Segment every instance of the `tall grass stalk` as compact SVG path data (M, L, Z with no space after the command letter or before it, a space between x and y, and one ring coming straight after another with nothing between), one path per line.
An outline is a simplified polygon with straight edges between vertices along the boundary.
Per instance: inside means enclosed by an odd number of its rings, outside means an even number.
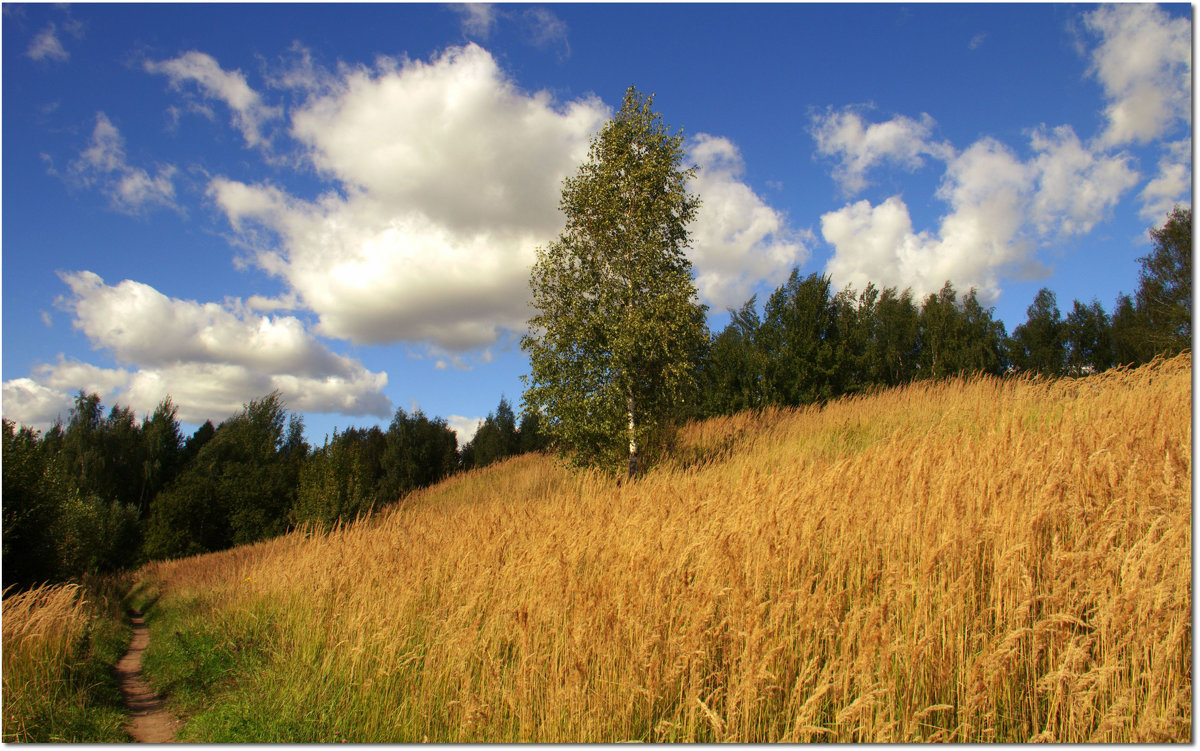
M188 601L196 626L229 632L268 620L273 641L267 661L197 716L211 740L512 741L1158 742L1191 740L1191 358L1187 356L1075 380L977 378L914 385L812 408L748 413L686 426L673 460L624 485L600 474L572 473L543 456L528 455L463 475L416 494L387 514L320 534L303 532L249 548L149 566L140 575L162 588L164 607Z
M110 670L128 644L130 631L121 619L120 586L114 581L93 578L83 586L76 584L47 585L4 596L2 607L3 689L3 741L8 742L126 742L129 736L122 730L124 715L122 701Z

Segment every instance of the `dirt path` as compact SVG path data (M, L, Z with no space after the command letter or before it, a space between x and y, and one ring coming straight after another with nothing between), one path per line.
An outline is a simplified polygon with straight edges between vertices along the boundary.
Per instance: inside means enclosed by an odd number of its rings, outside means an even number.
M181 724L164 709L162 699L152 689L142 676L142 664L144 652L149 643L148 631L140 612L131 611L133 634L128 652L115 667L117 682L132 716L126 728L135 741L146 743L165 743L174 742L176 729Z

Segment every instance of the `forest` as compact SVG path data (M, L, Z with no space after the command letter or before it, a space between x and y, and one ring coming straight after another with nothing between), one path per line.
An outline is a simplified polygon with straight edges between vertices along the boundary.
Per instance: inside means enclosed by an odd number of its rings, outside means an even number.
M519 418L504 396L470 441L461 447L445 419L398 409L388 427L347 428L314 447L307 442L301 417L290 412L278 392L254 400L216 426L208 421L186 436L169 397L141 421L131 409L116 404L106 411L98 395L80 392L68 417L43 433L3 421L3 587L17 589L127 568L149 561L220 550L277 536L306 524L325 528L378 510L444 478L518 454L549 448L539 414L525 409ZM1027 319L1010 333L970 290L962 294L950 284L922 299L894 288L834 289L828 275L792 273L759 310L755 297L745 303L696 356L697 387L678 416L678 422L778 406L816 405L842 396L919 381L979 373L1078 377L1181 352L1191 347L1191 209L1177 207L1162 226L1151 230L1152 250L1142 263L1135 294L1119 296L1110 315L1098 301L1074 302L1064 317L1053 291L1043 288L1027 308Z

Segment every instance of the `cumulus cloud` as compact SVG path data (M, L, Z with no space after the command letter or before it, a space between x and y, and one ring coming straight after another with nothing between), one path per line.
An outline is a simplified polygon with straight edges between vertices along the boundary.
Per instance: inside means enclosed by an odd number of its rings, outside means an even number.
M524 328L530 314L528 276L537 248L553 240L564 224L558 208L563 180L576 172L593 137L611 115L611 109L594 96L559 102L546 92L525 92L515 85L484 48L471 44L450 48L427 61L380 58L373 67L340 67L334 75L305 62L302 75L289 77L289 86L314 85L291 115L291 134L330 189L315 198L300 198L271 183L247 183L219 175L210 180L208 194L260 267L286 281L289 302L317 314L319 334L365 344L404 341L425 346L441 362L463 367L463 353L478 351ZM693 186L704 201L695 229L696 266L705 300L720 305L742 303L750 285L762 278L778 279L808 255L799 235L743 182L741 156L728 140L705 136L691 141L692 158L705 165Z
M874 207L864 200L822 216L822 235L836 250L825 268L838 286L850 283L861 289L869 280L884 286L911 287L917 295L936 291L948 279L961 289L978 288L982 300L993 300L999 293L1000 272L1029 264L1031 245L1021 233L1036 174L1000 142L985 137L950 162L937 195L952 209L942 220L936 235L927 231L915 233L907 207L898 195Z
M1188 17L1173 19L1162 9L1152 4L1114 4L1101 6L1083 17L1086 28L1100 38L1100 44L1092 51L1090 72L1100 82L1109 101L1105 111L1108 123L1100 141L1106 146L1149 142L1168 133L1177 123L1190 121L1191 105L1191 25Z
M221 101L232 111L234 125L242 134L247 146L256 146L265 144L267 140L261 133L263 124L282 115L281 108L266 105L258 92L251 88L241 71L225 71L212 56L198 51L190 51L173 59L161 61L146 60L143 67L147 72L166 75L174 88L182 88L187 83L194 83L204 97Z
M854 195L869 185L866 174L872 168L885 163L913 170L923 167L925 157L930 156L943 161L952 158L954 151L947 143L934 141L931 136L936 123L930 115L924 114L917 120L899 114L886 122L866 124L855 106L838 110L830 109L813 117L811 132L816 142L818 153L836 159L833 177L845 194Z
M457 353L496 342L501 329L522 329L528 317L528 272L537 246L551 240L563 224L557 208L562 182L585 157L589 140L611 112L593 96L559 105L546 93L523 93L505 76L485 49L469 45L450 49L430 62L381 60L375 68L346 70L334 90L313 96L292 116L292 134L303 144L314 167L343 188L308 202L266 184L250 185L219 177L210 182L210 195L235 229L259 248L257 260L263 268L286 279L302 304L319 315L321 333L361 343L394 341L427 342ZM262 231L279 239L277 244L266 244Z
M60 62L68 60L69 55L57 35L57 30L54 23L50 23L40 33L35 36L26 52L27 56L35 60L51 60Z
M749 298L753 286L762 281L775 286L784 280L792 268L805 262L809 255L802 233L792 230L781 213L767 204L743 182L744 163L738 148L730 140L701 133L688 142L688 156L700 168L689 189L701 196L702 203L692 229L692 258L697 275L696 282L701 299L715 308L737 307Z
M1166 144L1158 164L1158 174L1145 187L1139 195L1142 206L1139 216L1156 224L1161 223L1176 203L1186 202L1191 188L1191 141L1183 140Z
M71 396L65 392L45 386L30 378L18 378L3 382L2 390L3 415L5 419L40 430L45 431L58 419L66 420L72 404Z
M949 206L935 231L914 232L908 209L900 196L893 196L875 207L863 200L822 216L822 234L835 250L825 269L839 286L849 283L860 289L869 281L899 288L911 287L918 295L935 291L948 280L963 289L977 287L982 300L994 300L1000 294L1002 277L1014 273L1025 275L1041 272L1035 254L1040 242L1086 234L1111 213L1113 207L1139 180L1127 154L1108 154L1094 145L1085 145L1068 125L1052 129L1036 128L1030 134L1031 159L1022 160L1012 149L988 136L947 161L946 170L936 195Z
M517 89L483 48L469 45L451 49L430 61L382 61L376 68L348 70L337 86L312 98L292 116L292 133L307 149L313 165L344 188L311 201L299 200L268 184L250 185L220 177L212 181L209 193L237 231L259 246L258 263L286 280L305 306L318 313L321 333L362 343L394 341L426 342L452 355L492 344L507 330L522 330L528 317L528 274L536 247L552 240L563 224L557 207L563 182L586 156L589 141L612 112L594 96L558 104L546 92L526 93ZM695 230L695 257L702 294L714 304L739 304L757 272L775 278L807 255L782 218L741 182L742 161L731 142L706 136L692 141L692 157L704 165L694 187L705 200ZM262 230L279 238L278 245L263 243Z
M5 384L5 416L26 423L38 422L57 404L69 404L71 395L81 389L146 413L168 394L180 407L180 419L191 422L220 419L237 411L244 402L278 389L290 408L302 411L387 417L392 406L382 391L387 382L387 374L368 371L359 361L333 353L304 329L300 321L292 317L266 317L230 310L227 306L168 298L147 285L127 280L111 287L94 273L83 271L61 275L72 293L59 300L60 307L75 314L74 326L86 335L94 348L108 351L116 360L136 367L108 369L67 359L38 367L32 379L19 379Z
M1097 222L1107 217L1122 195L1136 184L1139 177L1127 155L1110 155L1096 152L1084 146L1071 127L1063 125L1048 133L1044 128L1035 129L1030 142L1037 155L1031 165L1037 175L1038 187L1032 206L1032 219L1039 233L1047 235L1056 234L1065 236L1088 234Z
M134 215L154 206L174 209L178 209L175 198L174 180L177 170L173 165L159 166L154 176L144 169L128 164L122 136L116 127L102 111L96 115L96 123L87 147L71 165L71 175L85 185L98 184L117 210Z

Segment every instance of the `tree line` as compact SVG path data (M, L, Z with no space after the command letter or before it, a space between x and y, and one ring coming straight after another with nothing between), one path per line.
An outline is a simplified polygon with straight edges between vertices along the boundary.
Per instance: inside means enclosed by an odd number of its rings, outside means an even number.
M1026 320L1008 334L1002 321L994 319L994 309L981 306L973 289L960 296L950 282L918 302L908 289L867 287L858 293L851 286L835 292L828 276L813 274L802 278L795 269L788 281L773 292L760 314L754 297L731 315L730 323L712 338L699 374L695 416L712 416L768 406L793 406L811 404L873 388L895 386L916 380L979 373L996 375L1036 373L1052 376L1080 376L1101 372L1115 366L1144 364L1160 354L1173 355L1191 347L1191 209L1176 207L1162 227L1151 229L1152 253L1140 259L1139 285L1134 295L1119 294L1111 316L1098 301L1074 302L1064 317L1053 291L1043 287L1026 310Z
M3 586L28 586L130 567L145 561L215 551L276 536L306 523L326 527L365 515L452 474L545 446L536 418L523 417L518 425L507 399L483 421L475 437L461 448L446 420L398 409L387 429L352 427L336 433L315 449L305 440L301 416L288 411L278 392L253 401L215 427L209 420L185 438L170 396L140 423L131 409L115 405L106 413L98 395L80 392L66 422L59 421L44 433L3 420Z

